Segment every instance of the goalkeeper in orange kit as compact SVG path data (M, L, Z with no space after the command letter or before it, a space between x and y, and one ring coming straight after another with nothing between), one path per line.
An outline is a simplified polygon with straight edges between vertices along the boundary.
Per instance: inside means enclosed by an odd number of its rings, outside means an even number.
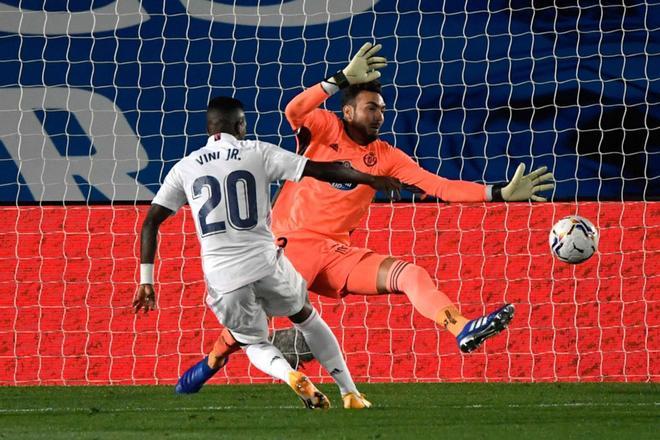
M470 320L464 316L444 293L438 290L431 276L419 266L390 256L380 255L368 249L350 246L350 232L356 228L367 210L376 192L367 185L331 184L306 178L298 182L285 182L273 207L272 228L275 235L286 239L285 254L307 282L308 290L327 297L340 298L347 294L373 295L397 293L405 294L419 313L453 333L462 352L472 352L485 340L506 328L514 313L514 305L507 304L488 314ZM378 137L384 118L385 105L377 79L387 60L376 55L382 46L366 43L358 52L345 69L297 95L287 106L285 112L287 119L297 134L298 153L314 160L339 161L365 173L395 177L405 184L448 202L521 201L525 200L546 201L537 193L553 189L553 176L543 167L525 175L525 165L519 165L511 182L505 185L484 185L466 181L445 179L423 169L406 154ZM208 365L216 370L225 364L229 355L238 349L230 332L224 330L207 358ZM342 120L331 112L318 108L328 97L342 91ZM181 378L177 387L193 379L187 372ZM199 381L193 389L197 392L204 383Z

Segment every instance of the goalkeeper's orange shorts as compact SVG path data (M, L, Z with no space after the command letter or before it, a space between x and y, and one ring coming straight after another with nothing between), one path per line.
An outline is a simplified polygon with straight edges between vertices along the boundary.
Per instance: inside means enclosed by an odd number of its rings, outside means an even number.
M347 294L345 287L349 274L364 257L374 252L368 249L349 246L321 235L306 232L283 235L286 239L285 254L295 268L307 282L308 290L321 295L333 298L339 298Z

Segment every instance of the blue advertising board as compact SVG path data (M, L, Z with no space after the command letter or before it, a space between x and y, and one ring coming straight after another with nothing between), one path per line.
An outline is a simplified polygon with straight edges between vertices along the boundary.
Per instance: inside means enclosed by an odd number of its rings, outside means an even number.
M418 159L422 166L443 176L492 183L508 179L520 160L530 166L548 165L558 179L554 199L649 200L660 197L660 3L652 1L627 1L615 6L577 5L572 2L504 0L466 2L369 0L299 1L122 0L76 1L1 1L0 11L0 202L69 201L106 202L150 200L172 164L206 142L204 110L211 95L232 95L245 102L250 135L293 150L296 140L282 113L287 102L302 90L341 68L363 42L377 40L391 63L383 73L383 95L388 105L382 137ZM339 111L339 99L333 96L326 108Z

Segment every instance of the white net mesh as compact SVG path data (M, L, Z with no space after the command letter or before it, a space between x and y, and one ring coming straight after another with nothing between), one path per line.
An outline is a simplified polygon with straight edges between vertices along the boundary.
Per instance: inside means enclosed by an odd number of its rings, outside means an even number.
M293 149L293 135L281 111L297 93L340 68L364 41L378 40L391 62L383 76L383 95L388 107L382 137L417 159L422 166L445 177L493 183L508 179L519 161L533 167L548 165L558 181L553 203L500 205L421 203L373 204L353 243L424 266L467 315L474 316L506 301L517 305L517 316L510 330L473 355L460 355L451 337L414 312L404 295L314 301L341 341L354 376L363 381L513 380L658 380L659 192L658 1L601 2L495 1L488 3L364 1L216 2L205 0L150 2L100 0L77 2L2 2L0 8L0 199L2 206L0 261L0 311L0 383L170 383L211 345L220 327L203 304L204 289L197 244L188 210L166 223L161 234L158 271L160 310L148 317L133 317L129 308L137 279L138 233L147 202L175 161L205 143L204 109L211 95L231 94L245 102L249 126L259 138ZM599 254L581 266L568 266L551 258L546 239L552 222L575 212L592 220L602 233ZM220 381L266 381L239 354L218 377ZM339 101L332 97L326 107L338 111Z

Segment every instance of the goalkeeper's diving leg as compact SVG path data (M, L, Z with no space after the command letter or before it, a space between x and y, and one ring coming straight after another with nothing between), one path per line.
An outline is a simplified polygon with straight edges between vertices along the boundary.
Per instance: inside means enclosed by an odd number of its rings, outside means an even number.
M404 293L418 312L446 329L455 336L460 350L467 353L475 350L487 339L499 333L507 327L514 314L514 305L507 304L486 315L470 320L462 315L446 294L439 290L426 270L414 264L372 253L352 267L346 282L346 290L351 293L367 295L397 293Z

